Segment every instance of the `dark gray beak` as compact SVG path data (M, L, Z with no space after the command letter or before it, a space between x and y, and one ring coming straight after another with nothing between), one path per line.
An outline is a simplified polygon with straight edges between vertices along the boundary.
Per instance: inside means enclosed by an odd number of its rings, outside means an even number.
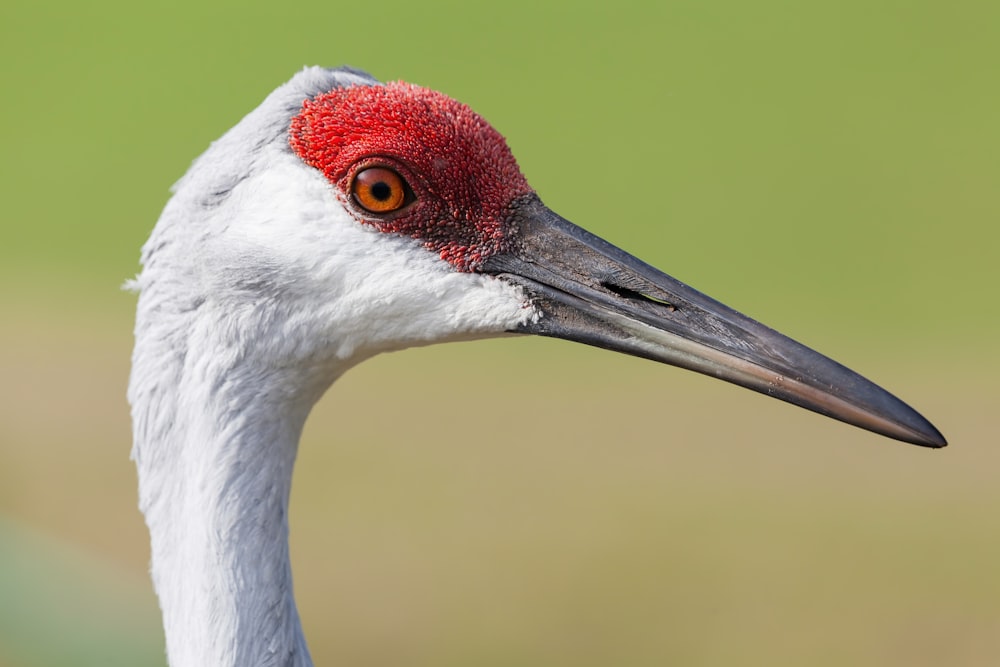
M922 446L939 448L947 442L935 427L902 401L849 369L702 294L558 216L533 195L516 202L508 219L511 248L488 258L481 270L522 287L543 315L537 323L523 326L517 332L562 338L683 367L736 384L889 437Z

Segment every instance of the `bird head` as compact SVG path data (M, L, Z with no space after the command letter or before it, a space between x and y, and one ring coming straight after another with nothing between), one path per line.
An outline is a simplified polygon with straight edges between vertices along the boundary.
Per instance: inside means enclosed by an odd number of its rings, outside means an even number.
M144 294L167 282L162 266L189 277L179 311L208 310L214 327L244 356L257 355L272 365L352 363L382 351L448 340L526 333L567 339L702 372L893 438L933 448L946 444L932 424L898 399L852 371L704 295L548 210L523 176L502 135L468 107L440 93L405 83L380 84L358 71L313 69L300 73L208 150L179 184L144 252L145 271L139 282Z

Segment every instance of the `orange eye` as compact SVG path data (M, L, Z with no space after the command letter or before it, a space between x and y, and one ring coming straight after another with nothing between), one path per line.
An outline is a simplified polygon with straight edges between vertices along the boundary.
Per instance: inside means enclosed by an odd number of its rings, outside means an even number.
M355 176L351 185L351 191L357 203L365 209L373 213L387 213L400 209L406 204L408 189L406 183L400 175L391 169L380 167L371 167L358 172Z

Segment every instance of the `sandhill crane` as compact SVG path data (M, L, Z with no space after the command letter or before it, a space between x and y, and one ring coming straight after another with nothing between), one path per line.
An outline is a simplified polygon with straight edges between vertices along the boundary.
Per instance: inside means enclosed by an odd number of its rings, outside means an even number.
M198 158L177 185L142 253L143 270L132 285L139 293L130 393L141 506L151 535L151 572L163 614L169 662L173 667L311 665L292 593L287 514L292 471L301 429L313 404L345 369L380 352L439 342L523 332L568 339L703 372L899 440L930 447L945 446L942 435L914 410L857 374L680 283L551 212L528 185L501 135L467 107L437 92L404 83L381 84L358 70L307 68L278 89Z

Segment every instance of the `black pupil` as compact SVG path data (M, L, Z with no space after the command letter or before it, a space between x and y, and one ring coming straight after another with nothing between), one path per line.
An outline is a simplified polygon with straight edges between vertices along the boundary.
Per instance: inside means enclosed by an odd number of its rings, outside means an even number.
M392 189L390 185L383 181L378 181L371 186L370 191L371 195L378 201L386 201L391 197Z

